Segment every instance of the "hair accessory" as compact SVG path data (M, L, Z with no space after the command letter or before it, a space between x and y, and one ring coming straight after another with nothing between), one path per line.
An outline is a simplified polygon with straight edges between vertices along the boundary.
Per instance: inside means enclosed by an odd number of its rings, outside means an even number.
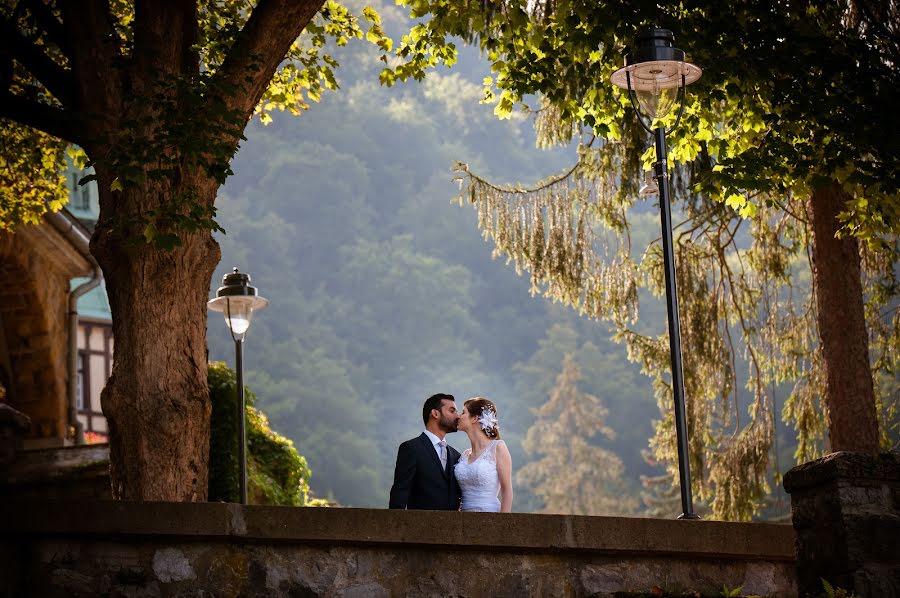
M482 429L488 431L494 428L499 429L498 420L494 411L489 407L485 407L479 417L479 421Z

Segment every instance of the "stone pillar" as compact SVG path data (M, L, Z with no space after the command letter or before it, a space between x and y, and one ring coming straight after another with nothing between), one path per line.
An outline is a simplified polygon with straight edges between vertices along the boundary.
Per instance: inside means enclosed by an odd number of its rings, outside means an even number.
M795 530L798 582L801 597L823 595L823 578L836 588L840 587L864 597L900 598L900 454L894 453L875 455L847 452L838 452L791 469L784 477L784 488L791 496L793 526Z

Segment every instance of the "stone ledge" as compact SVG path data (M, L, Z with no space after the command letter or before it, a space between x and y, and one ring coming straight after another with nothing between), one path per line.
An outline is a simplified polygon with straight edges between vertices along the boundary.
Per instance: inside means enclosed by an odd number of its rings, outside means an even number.
M107 444L84 445L24 450L17 453L13 461L0 469L0 488L7 486L13 487L26 484L41 484L54 483L58 481L82 478L95 478L109 475L109 450Z
M850 452L836 452L816 460L796 466L785 474L783 484L786 491L792 493L829 483L850 480L855 484L871 482L900 481L900 453L883 453L878 455Z
M110 537L119 540L151 536L160 541L224 541L261 544L291 544L443 546L478 549L493 548L511 551L572 551L610 554L794 562L794 532L790 525L555 515L437 512L369 509L267 507L217 503L166 503L95 501L45 501L4 499L0 501L1 511L16 515L0 519L0 535ZM475 523L481 534L470 533Z

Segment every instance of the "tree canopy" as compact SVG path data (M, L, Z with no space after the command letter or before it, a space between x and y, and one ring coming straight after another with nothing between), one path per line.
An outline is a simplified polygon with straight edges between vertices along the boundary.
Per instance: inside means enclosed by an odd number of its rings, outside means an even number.
M699 170L692 179L692 188L752 216L758 206L792 196L804 196L810 187L835 179L854 195L844 214L847 230L868 239L900 227L900 140L883 132L898 129L898 115L890 107L900 76L895 69L900 53L897 4L846 0L824 6L814 1L768 4L746 1L730 3L727 11L715 2L695 2L669 6L627 1L505 2L474 5L442 0L407 0L412 16L423 20L396 49L404 64L382 72L385 83L420 75L454 47L448 36L460 36L476 44L490 59L493 76L485 79L485 101L493 102L499 118L508 118L516 104L537 93L556 120L558 135L546 135L545 144L585 128L598 138L622 143L624 153L639 151L647 164L653 156L638 128L625 124L629 100L608 82L611 73L621 65L623 50L630 48L636 29L651 22L675 30L676 41L705 72L689 93L681 133L674 140L670 158ZM631 191L630 169L619 172L624 191Z
M692 468L697 473L695 495L711 501L715 516L746 519L761 508L771 480L766 474L773 442L776 386L793 383L782 415L798 429L798 461L816 456L826 423L842 442L857 428L868 450L877 444L876 408L882 410L881 436L897 423L896 351L900 319L896 312L898 227L897 141L882 134L882 126L897 127L886 100L896 85L896 5L791 3L772 6L740 2L727 8L703 2L666 8L636 3L504 3L472 8L437 2L409 2L414 15L427 19L416 36L403 40L408 63L382 76L388 83L426 66L448 33L464 36L486 52L495 76L485 79L485 97L502 119L536 93L537 103L522 109L536 113L538 144L549 146L581 137L579 161L574 167L533 187L496 185L460 163L461 200L476 204L480 225L500 255L531 275L533 292L578 307L582 313L614 322L633 359L655 378L662 416L652 443L655 458L675 468L666 335L635 329L641 287L662 295L661 252L654 242L647 251L631 245L628 209L636 202L638 185L654 154L623 96L608 81L638 27L653 22L691 35L682 45L706 73L691 89L671 153L681 221L676 227L678 265ZM849 355L838 356L821 338L841 339L841 331L828 329L845 305L858 305L859 318L838 317L855 323L853 360L863 368L842 376ZM869 420L846 421L856 398L847 396L853 380L869 378L867 396L872 397L872 374L877 382ZM821 253L834 233L861 237L866 323L856 241L837 251L844 263ZM856 277L856 290L837 279L826 289L821 274L840 271ZM735 370L735 355L740 349L750 360L747 375ZM823 209L833 185L841 195L837 210ZM753 398L748 406L739 405L738 390L745 383ZM672 125L674 112L659 124ZM749 422L740 415L749 406Z

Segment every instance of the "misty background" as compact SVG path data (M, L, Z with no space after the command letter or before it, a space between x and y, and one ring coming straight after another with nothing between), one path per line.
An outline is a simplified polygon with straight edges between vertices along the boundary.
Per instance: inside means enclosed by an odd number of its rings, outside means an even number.
M497 403L502 434L512 452L514 471L535 457L524 452L520 443L535 419L531 409L546 402L565 355L574 351L584 376L580 389L598 397L607 408L615 439L593 439L622 458L626 493L638 496L641 477L664 473L641 457L659 414L650 379L627 360L625 347L612 342L607 324L580 318L576 311L529 294L529 281L501 260L491 260L492 245L482 239L474 209L450 204L458 189L450 169L457 159L493 182L530 184L570 166L576 161L575 145L550 151L535 149L532 119L521 114L511 120L497 121L491 105L481 105L482 79L490 74L487 61L461 43L459 64L431 72L425 80L384 89L377 81L381 65L376 47L358 42L332 50L342 65L337 74L341 87L299 117L276 112L269 127L254 120L232 165L235 173L219 192L217 219L228 233L217 235L223 258L211 283L213 292L233 266L247 272L271 306L255 316L245 344L245 381L276 431L292 439L313 470L310 485L315 495L351 507L386 507L398 444L422 432L421 403L437 391L455 395L458 405L472 395L483 395ZM655 197L636 202L631 244L639 254L660 233ZM210 313L208 329L210 358L234 365L234 347L222 318ZM666 331L664 304L642 295L640 332L657 335ZM410 22L394 6L379 6L388 33L397 37ZM541 502L524 487L516 485L514 511L539 510ZM788 469L792 448L779 421L781 471ZM447 437L458 450L467 448L469 439L461 432Z

